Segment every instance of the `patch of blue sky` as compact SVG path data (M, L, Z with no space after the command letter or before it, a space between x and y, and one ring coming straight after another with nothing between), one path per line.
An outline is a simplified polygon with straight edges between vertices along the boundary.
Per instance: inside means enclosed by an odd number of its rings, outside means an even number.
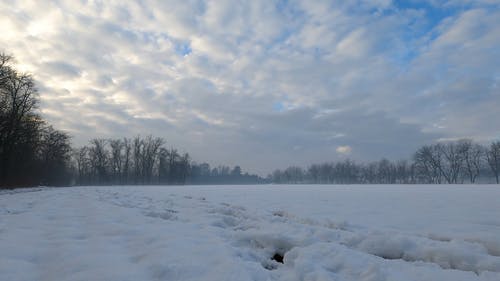
M409 22L406 27L409 38L427 35L445 19L459 15L463 11L473 8L474 4L463 4L459 5L455 4L447 4L447 1L414 0L393 0L391 6L384 9L374 8L369 12L378 17L385 17L404 12L408 12L411 10L417 11L422 13L422 17L415 17L414 20Z
M295 18L300 18L304 16L304 12L298 8L296 4L287 0L279 0L275 2L276 9L282 14L297 19Z
M405 47L400 48L397 52L391 54L391 60L400 66L403 70L416 58L425 50L425 46L433 42L439 35L438 29L436 29L445 19L459 15L467 7L461 6L456 6L440 4L434 4L429 1L421 0L393 0L393 9L384 11L385 16L395 13L407 12L412 10L421 12L421 16L416 16L405 25L402 28L399 38Z
M176 42L175 45L175 53L181 56L186 56L192 53L192 49L189 43L187 42Z
M285 106L283 102L276 102L274 103L272 108L274 112L283 112L285 110Z
M281 11L282 10L286 10L289 5L289 0L278 0L277 2L276 0L276 5L277 9Z
M429 1L421 0L415 0L411 1L405 0L394 0L393 4L397 10L414 10L423 11L425 14L425 22L421 26L423 27L422 32L427 32L431 30L442 22L445 18L452 17L469 8L464 5L456 6L458 5L445 5L443 0L443 4L434 4Z
M299 28L304 24L306 20L304 12L295 5L288 0L279 0L274 4L277 10L283 17L287 18L287 26L268 44L264 47L268 50L273 49L277 45L281 45L292 36L299 31Z

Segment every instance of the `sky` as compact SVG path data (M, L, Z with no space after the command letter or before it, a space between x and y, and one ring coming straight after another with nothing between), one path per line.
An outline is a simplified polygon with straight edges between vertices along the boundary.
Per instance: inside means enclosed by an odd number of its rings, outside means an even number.
M350 158L359 161L369 161L385 157L391 159L408 159L420 145L469 137L484 144L500 138L500 0L389 0L315 1L271 0L97 1L32 1L0 0L0 50L15 57L17 69L34 74L40 93L40 112L54 126L71 134L75 146L85 145L90 138L129 137L152 134L166 139L167 145L191 154L193 160L218 165L240 165L244 170L264 175L274 169Z

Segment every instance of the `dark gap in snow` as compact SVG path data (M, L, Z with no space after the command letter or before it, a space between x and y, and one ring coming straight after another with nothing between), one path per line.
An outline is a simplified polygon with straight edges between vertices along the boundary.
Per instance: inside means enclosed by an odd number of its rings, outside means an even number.
M452 240L452 238L441 236L433 234L429 234L428 236L423 236L431 240L437 241L440 242L451 242Z
M270 259L262 262L262 265L265 269L270 270L275 270L278 268L279 264L283 264L284 262L284 255L278 252L276 252Z
M282 264L284 263L283 260L284 256L279 253L275 253L271 259L277 262Z
M378 254L374 254L374 255L382 258L388 260L404 260L403 256L402 254L398 255L390 255Z
M283 211L276 211L272 213L273 216L282 217L286 216L285 215L285 212Z

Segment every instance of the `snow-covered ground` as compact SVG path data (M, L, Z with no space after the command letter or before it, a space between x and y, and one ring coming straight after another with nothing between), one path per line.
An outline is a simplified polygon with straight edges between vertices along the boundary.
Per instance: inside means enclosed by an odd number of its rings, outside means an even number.
M290 280L419 280L465 280L500 280L500 186L264 186L100 187L77 187L0 191L0 280ZM283 264L271 258L284 255Z

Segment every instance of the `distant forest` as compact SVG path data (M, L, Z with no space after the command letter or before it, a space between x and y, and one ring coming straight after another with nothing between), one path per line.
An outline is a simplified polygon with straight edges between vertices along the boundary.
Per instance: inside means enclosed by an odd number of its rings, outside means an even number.
M94 139L90 141L89 145L73 150L68 168L74 170L72 179L76 185L151 185L155 184L170 185L197 184L254 184L263 183L265 179L243 172L239 166L232 167L222 166L212 168L206 163L199 164L192 162L188 153L180 154L175 148L168 149L164 147L165 139L150 136L146 137L138 136L132 139L127 138L119 139Z
M312 165L305 169L293 166L286 169L274 171L270 178L273 183L279 183L296 184L300 183L317 184L444 184L483 183L499 183L500 159L500 141L493 142L488 146L483 146L475 143L470 140L465 139L452 142L440 143L422 146L414 153L411 161L404 160L392 161L385 159L373 162L360 164L350 160Z
M198 164L192 161L188 153L181 153L173 148L165 148L165 139L151 136L130 138L106 139L91 139L88 145L78 148L73 148L69 134L51 127L38 113L38 91L32 76L17 71L12 65L13 57L0 53L0 188L39 186L96 185L209 184L310 183L317 184L351 184L355 183L406 184L419 183L428 184L478 182L499 181L500 159L500 142L496 141L489 146L484 146L465 140L424 146L416 151L411 161L390 161L385 159L367 164L359 164L347 159L341 162L312 165L305 169L298 167L290 167L282 171L278 169L265 179L258 176L244 173L238 165L232 168L224 166L212 167L206 163Z

